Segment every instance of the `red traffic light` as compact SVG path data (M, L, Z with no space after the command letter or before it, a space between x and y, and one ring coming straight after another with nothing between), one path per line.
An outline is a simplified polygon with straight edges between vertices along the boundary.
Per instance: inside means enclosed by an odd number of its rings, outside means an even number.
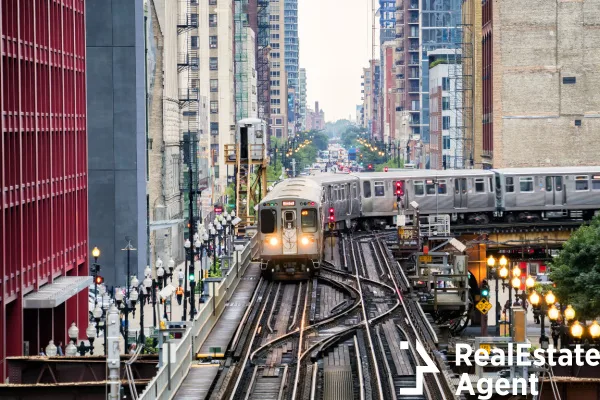
M372 164L369 164L368 167L368 169L372 169L373 168Z
M384 167L384 172L388 172L388 167Z
M396 184L396 195L398 196L402 196L403 194L403 182L399 181L397 181Z
M330 208L329 211L330 214L334 214L334 210L335 212L334 208Z
M96 276L95 279L95 283L98 285L102 284L104 282L104 278L101 276Z

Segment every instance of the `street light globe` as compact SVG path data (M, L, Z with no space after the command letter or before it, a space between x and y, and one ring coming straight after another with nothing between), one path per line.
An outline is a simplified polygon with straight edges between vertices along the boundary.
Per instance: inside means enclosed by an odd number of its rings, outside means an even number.
M540 301L540 297L538 293L537 292L534 292L530 295L529 299L530 303L535 306L537 306L538 305Z
M115 300L119 302L123 300L124 295L121 289L119 288L117 288L115 294Z
M494 267L494 266L496 262L495 258L492 256L490 256L487 260L487 265L490 267Z
M516 266L512 269L512 273L513 277L520 277L521 273L521 269L517 266Z
M556 298L552 291L549 291L545 296L545 300L548 305L553 304L556 302Z
M598 339L596 338L600 337L600 326L597 321L593 321L593 322L589 327L589 332L593 339Z
M150 289L152 285L152 279L148 276L144 279L143 284L146 289Z
M106 287L102 284L98 286L98 290L100 295L102 295L106 293Z
M79 331L78 327L76 325L73 321L69 329L68 330L68 337L74 341L76 341L78 337Z
M185 240L184 245L185 248L188 249L191 247L191 243L189 239L189 238Z
M144 271L144 276L148 277L149 276L150 276L152 272L151 271L151 270L150 266L147 266Z
M548 310L548 316L550 320L554 321L558 320L560 312L559 311L553 304Z
M506 267L507 266L503 266L499 269L498 273L501 279L505 280L508 276L509 271L508 270Z
M230 214L232 216L230 217L235 217L236 215L234 210L232 210Z
M161 268L163 264L163 262L160 257L158 257L156 262L156 266L157 268Z
M99 248L98 247L94 247L92 251L92 256L95 258L99 258L101 254L101 252Z
M57 352L57 348L53 341L54 340L50 340L47 346L46 345L45 354L49 357L51 357L56 356Z
M157 270L157 275L160 279L161 278L163 277L165 272L162 266L160 266Z
M171 257L168 263L168 265L169 269L173 269L175 266L175 262L173 258Z
M200 248L202 244L200 240L199 241L199 237L195 242L194 245L196 248Z
M576 313L572 306L570 305L568 305L565 310L564 312L565 318L568 321L574 320L576 315Z
M76 356L77 354L77 347L71 342L69 342L65 349L65 355L68 356Z
M130 293L129 297L130 297L131 302L134 303L138 300L139 295L136 289L134 288Z
M95 339L96 337L96 331L95 324L89 324L86 330L86 334L89 340L90 339Z
M583 333L583 328L580 324L579 321L575 321L571 328L571 333L574 338L581 338L581 337Z
M508 262L507 258L503 255L502 255L499 261L499 265L502 267L507 265L508 263Z
M99 319L101 318L103 313L101 308L99 304L97 304L93 311L93 316L95 319Z
M532 289L535 285L535 280L532 276L528 276L525 282L526 286L528 289Z
M204 233L203 238L202 238L204 242L208 242L209 238L209 237L208 233Z
M512 287L516 289L519 289L521 285L521 281L518 277L514 277L511 282Z
M131 286L136 287L138 287L139 283L139 279L135 276L133 276L133 278L131 280Z

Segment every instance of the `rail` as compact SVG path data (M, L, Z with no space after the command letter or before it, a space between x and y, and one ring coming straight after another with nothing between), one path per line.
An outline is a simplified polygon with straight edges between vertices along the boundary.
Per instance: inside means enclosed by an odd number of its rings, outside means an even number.
M156 375L148 384L138 398L140 400L171 400L176 393L190 370L192 362L204 341L218 320L226 305L251 261L251 253L256 244L257 236L255 235L249 241L245 241L243 250L234 252L234 263L227 271L223 280L215 285L214 292L204 306L195 317L192 324L187 323L186 330L181 339L171 341L166 344L169 348L169 359L158 371ZM242 244L236 240L236 245ZM185 325L186 321L180 324ZM170 355L174 352L174 357Z

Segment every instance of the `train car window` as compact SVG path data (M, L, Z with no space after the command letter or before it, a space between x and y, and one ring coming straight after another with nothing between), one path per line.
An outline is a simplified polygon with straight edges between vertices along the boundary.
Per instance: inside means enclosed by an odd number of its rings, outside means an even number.
M521 177L519 178L520 186L520 191L521 193L528 192L534 192L534 190L533 177Z
M556 177L555 178L555 190L558 191L562 191L562 186L563 188L562 181L562 177L558 176Z
M484 193L485 191L485 182L484 178L475 178L475 192L478 193Z
M494 192L494 190L493 181L491 177L489 179L489 186L490 192Z
M591 179L592 185L592 190L600 190L600 176L592 176L592 181Z
M260 217L261 233L266 234L274 233L276 229L276 211L272 209L262 209L260 212Z
M514 178L512 177L506 177L505 181L506 187L506 191L507 193L511 193L514 192Z
M308 233L312 233L317 232L317 213L315 209L303 209L301 212L301 223L302 231Z
M447 194L447 187L446 180L442 180L438 181L438 194Z
M363 194L365 198L370 198L371 196L371 188L370 181L364 181L363 184Z
M552 181L552 177L548 176L546 178L546 190L547 192L551 192L553 189Z
M586 191L589 189L589 185L588 176L576 176L575 181L575 186L576 191Z
M375 196L377 197L381 197L385 196L385 193L384 182L380 181L376 181L375 183L374 181L374 188Z
M423 181L414 181L414 191L416 196L423 196L424 194L424 186Z
M435 185L436 185L434 181L429 180L425 182L425 191L427 195L435 195Z

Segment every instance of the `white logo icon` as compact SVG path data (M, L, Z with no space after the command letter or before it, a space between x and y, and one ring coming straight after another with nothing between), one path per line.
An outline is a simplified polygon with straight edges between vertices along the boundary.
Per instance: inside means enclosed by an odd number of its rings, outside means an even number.
M425 349L419 340L416 341L416 348L418 353L425 362L427 366L416 366L416 387L412 388L400 388L400 395L423 395L424 387L424 374L429 372L430 373L439 373L439 370L432 359L430 358ZM405 350L409 350L409 343L406 341L400 341L400 349Z

